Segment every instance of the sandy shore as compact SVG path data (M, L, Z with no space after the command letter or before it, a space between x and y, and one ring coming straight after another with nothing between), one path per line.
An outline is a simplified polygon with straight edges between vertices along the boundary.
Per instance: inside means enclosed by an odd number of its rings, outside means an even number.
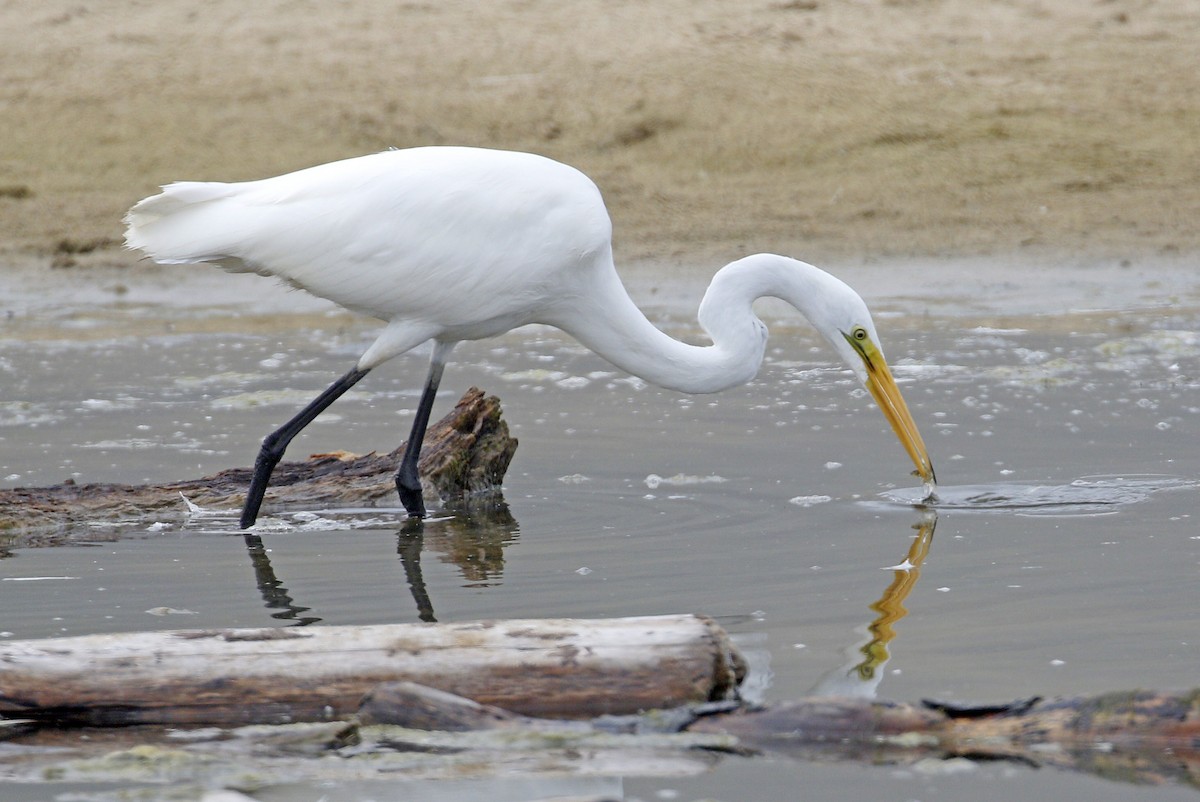
M614 218L622 260L703 261L704 270L749 251L774 250L821 262L924 256L1069 254L1134 260L1200 251L1200 80L1200 1L1012 0L816 0L661 0L651 3L558 2L554 0L325 4L301 1L24 2L0 5L0 251L9 263L131 263L119 246L123 210L162 183L177 179L245 180L390 147L437 143L469 144L538 151L580 166L602 186Z

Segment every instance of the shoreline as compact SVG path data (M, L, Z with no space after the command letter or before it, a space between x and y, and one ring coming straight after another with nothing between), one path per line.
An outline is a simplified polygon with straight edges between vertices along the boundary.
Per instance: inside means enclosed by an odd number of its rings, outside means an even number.
M1025 254L1023 259L987 256L845 260L820 266L847 282L863 296L877 318L891 325L920 326L927 318L973 320L975 326L1038 318L1048 327L1075 316L1163 310L1174 312L1200 308L1200 274L1191 255L1160 256L1135 259L1098 259L1075 255ZM348 320L371 321L322 299L254 274L230 274L208 265L159 265L145 260L122 263L98 257L86 266L50 269L42 256L16 259L0 254L0 315L7 323L0 332L15 337L38 321L51 327L61 315L126 315L130 322L170 320L174 315L224 319L228 323L258 327L267 318L344 317ZM618 265L618 272L635 302L654 320L691 322L711 276L722 264L697 259L693 262L636 262ZM785 303L765 298L755 307L763 317L783 324L799 317Z

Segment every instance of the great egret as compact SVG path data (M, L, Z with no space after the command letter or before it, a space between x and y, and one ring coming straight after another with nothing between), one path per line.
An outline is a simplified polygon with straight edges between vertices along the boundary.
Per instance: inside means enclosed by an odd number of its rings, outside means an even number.
M597 186L577 169L533 154L461 147L426 147L389 151L320 165L272 178L240 183L176 182L134 205L125 217L127 247L142 250L158 263L212 263L230 271L272 276L352 310L385 320L384 330L350 370L262 443L241 517L242 528L254 525L272 472L290 441L328 406L381 363L432 339L431 365L395 484L410 517L426 515L416 463L446 359L458 341L491 337L532 322L556 326L621 369L656 385L689 393L711 393L750 381L762 362L768 330L751 309L756 298L772 295L793 305L832 346L876 400L930 491L935 476L925 445L885 361L869 311L860 297L844 283L816 267L782 256L760 253L730 263L716 273L699 308L699 321L713 345L695 346L677 341L653 326L627 295L613 264L610 220Z

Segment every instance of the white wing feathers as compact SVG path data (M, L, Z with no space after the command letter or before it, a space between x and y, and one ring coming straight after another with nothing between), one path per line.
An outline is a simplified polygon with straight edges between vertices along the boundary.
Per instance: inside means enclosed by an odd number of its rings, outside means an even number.
M453 148L426 148L387 152L326 164L263 180L237 183L178 182L135 205L126 216L126 244L165 264L212 263L227 270L272 276L346 307L389 320L408 317L451 327L496 316L516 319L526 314L536 292L560 291L580 265L607 251L611 226L596 186L578 171L533 155Z

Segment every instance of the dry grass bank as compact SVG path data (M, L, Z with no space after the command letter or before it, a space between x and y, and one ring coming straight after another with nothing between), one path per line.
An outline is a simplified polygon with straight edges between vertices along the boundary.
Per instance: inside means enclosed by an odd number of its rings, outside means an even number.
M78 252L100 244L103 259L128 260L115 248L125 207L170 179L249 179L392 146L451 143L533 150L573 163L597 179L612 209L622 258L732 257L750 250L778 250L813 260L923 254L1006 253L1024 247L1125 255L1198 250L1200 198L1200 2L1192 0L661 0L647 3L540 0L321 3L315 0L105 1L15 0L0 7L0 249L75 261Z

